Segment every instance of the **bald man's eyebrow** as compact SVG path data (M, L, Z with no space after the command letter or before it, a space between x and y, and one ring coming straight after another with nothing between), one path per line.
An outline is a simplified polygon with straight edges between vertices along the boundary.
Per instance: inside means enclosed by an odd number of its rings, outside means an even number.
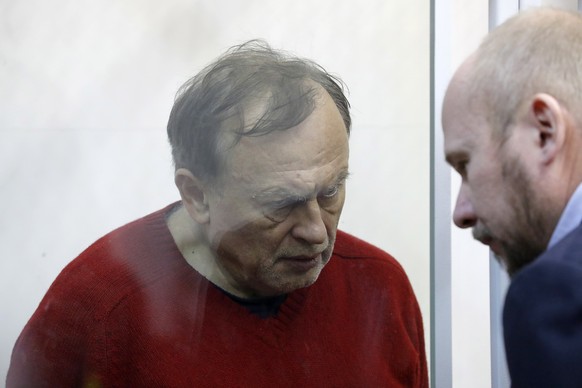
M448 164L452 166L460 160L468 159L467 158L468 156L466 152L462 151L449 151L451 152L446 152L445 159Z

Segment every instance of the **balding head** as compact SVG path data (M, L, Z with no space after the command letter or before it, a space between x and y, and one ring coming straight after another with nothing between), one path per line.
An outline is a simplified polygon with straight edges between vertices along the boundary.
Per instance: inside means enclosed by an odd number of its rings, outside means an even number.
M582 16L578 13L546 8L537 8L522 12L504 23L489 34L475 53L469 60L472 64L471 74L467 81L470 85L469 95L480 95L488 113L488 120L492 128L504 135L521 105L536 93L546 93L554 97L571 112L578 123L582 123L582 36Z

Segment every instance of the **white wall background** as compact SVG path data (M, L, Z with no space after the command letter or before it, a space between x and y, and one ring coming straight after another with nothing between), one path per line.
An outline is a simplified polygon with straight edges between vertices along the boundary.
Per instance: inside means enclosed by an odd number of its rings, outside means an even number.
M14 341L51 283L63 267L93 241L114 228L161 207L179 198L173 184L171 160L164 129L177 87L231 45L253 38L265 38L273 45L313 59L343 78L350 88L354 122L351 143L351 171L347 201L340 227L365 239L392 253L406 268L422 307L428 343L429 307L429 2L419 0L397 1L369 0L288 0L280 1L256 0L124 0L23 0L0 2L0 306L0 382L5 377Z

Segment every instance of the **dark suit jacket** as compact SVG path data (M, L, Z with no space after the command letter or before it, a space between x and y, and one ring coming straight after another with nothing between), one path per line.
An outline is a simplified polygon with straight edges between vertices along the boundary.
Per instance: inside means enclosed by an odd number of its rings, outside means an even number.
M514 388L533 388L537 387L554 388L582 387L582 225L578 227L532 263L520 271L511 282L506 298L503 315L505 345L509 371Z

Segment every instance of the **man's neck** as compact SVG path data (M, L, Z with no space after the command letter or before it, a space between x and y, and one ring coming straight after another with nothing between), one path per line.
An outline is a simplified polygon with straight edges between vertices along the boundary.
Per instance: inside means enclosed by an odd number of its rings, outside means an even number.
M184 206L180 205L174 212L170 214L166 221L169 230L179 250L186 261L190 266L208 280L216 285L220 288L224 289L221 273L217 267L214 253L208 242L202 226L196 223L190 216Z
M576 189L570 197L560 217L557 225L553 233L548 246L549 249L579 225L582 221L582 183L576 187Z

